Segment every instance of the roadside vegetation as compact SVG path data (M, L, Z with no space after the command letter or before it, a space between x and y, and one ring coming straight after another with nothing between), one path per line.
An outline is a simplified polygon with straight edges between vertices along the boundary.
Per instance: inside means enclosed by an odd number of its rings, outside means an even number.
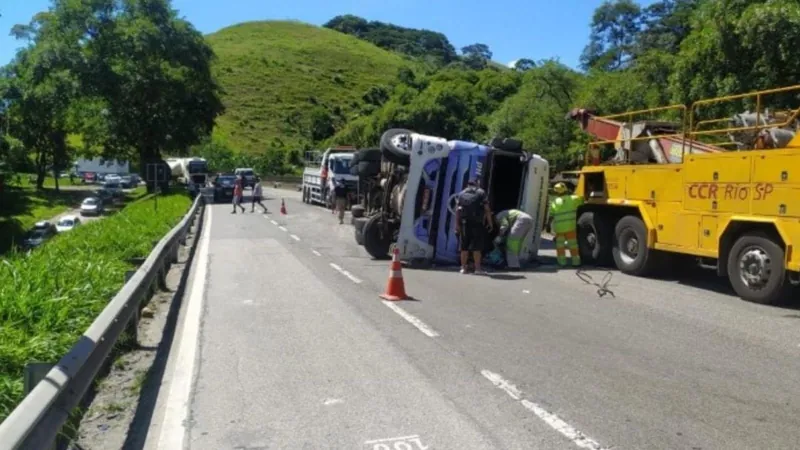
M587 138L566 115L572 108L585 107L604 115L794 84L800 65L800 48L793 44L800 38L800 3L770 1L662 0L643 6L632 0L611 0L603 3L590 18L587 42L578 68L568 67L556 58L535 61L522 55L510 68L495 62L489 45L477 42L457 50L441 32L407 28L348 15L333 18L321 28L293 22L255 22L230 27L206 37L219 57L214 67L224 93L222 97L226 107L213 139L192 150L215 162L220 171L248 165L269 176L296 173L304 150L325 148L330 145L376 146L384 129L401 127L448 138L482 141L493 136L516 137L550 161L555 172L580 167ZM730 102L726 107L708 110L709 117L721 118L756 106ZM794 98L769 97L770 107L776 110L793 104ZM359 55L360 64L354 64L347 54Z
M158 240L176 224L188 210L192 200L182 194L159 196L157 211L149 198L132 204L119 213L100 221L91 222L55 238L29 256L18 254L10 255L0 266L0 422L23 397L23 371L26 364L33 361L57 362L77 340L124 283L124 273L134 268L129 260L147 256L152 248L152 242Z

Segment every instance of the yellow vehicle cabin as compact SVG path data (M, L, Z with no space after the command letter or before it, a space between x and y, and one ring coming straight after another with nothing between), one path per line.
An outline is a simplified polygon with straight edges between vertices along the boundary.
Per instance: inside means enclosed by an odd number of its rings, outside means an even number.
M800 93L800 85L786 88L700 101L688 107L681 105L600 117L587 110L573 110L568 117L580 122L582 128L594 138L587 153L587 163L580 171L575 194L583 196L585 201L578 213L578 238L582 259L591 264L614 264L625 273L643 276L665 266L684 267L685 257L694 257L706 265L715 265L719 276L727 276L737 294L747 301L769 304L780 302L800 278L800 213L800 134L798 130L798 108L774 111L763 107L770 96L785 99ZM738 103L749 108L743 113L730 115L731 106ZM668 116L674 120L639 120L654 115ZM711 116L727 112L728 116L717 118Z

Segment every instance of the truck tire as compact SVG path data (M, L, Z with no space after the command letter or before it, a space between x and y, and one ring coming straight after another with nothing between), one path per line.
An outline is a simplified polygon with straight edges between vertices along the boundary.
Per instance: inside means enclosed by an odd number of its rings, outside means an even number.
M380 174L381 168L381 163L378 161L360 161L358 165L358 176L364 178L369 178L374 177Z
M369 218L360 217L358 218L354 218L353 222L355 239L358 244L364 246L364 233L363 235L364 226Z
M358 151L354 157L357 158L357 162L371 161L375 161L380 162L382 157L382 152L380 148L367 148Z
M790 290L786 269L784 265L785 251L775 240L765 233L757 231L745 234L738 238L731 248L728 257L728 275L730 283L737 294L744 300L756 303L773 305L780 304Z
M643 276L653 272L659 265L663 258L661 253L647 247L647 232L643 221L636 216L625 216L616 224L612 246L612 255L618 269L622 272L630 275Z
M404 166L408 166L410 163L410 155L398 155L398 154L386 149L382 150L382 156L385 161L399 165Z
M406 161L405 165L410 161L411 149L412 144L410 136L413 132L409 130L396 128L398 129L390 129L383 133L380 140L380 146L385 158L387 153L391 154L401 160ZM398 161L390 161L399 163Z
M596 212L587 211L581 214L577 221L577 236L580 256L583 263L591 265L604 266L610 265L613 260L612 253L612 232L611 225L606 217Z
M364 247L369 254L375 259L388 259L389 255L389 251L392 243L390 234L384 233L381 214L376 214L368 219L364 225L363 232Z
M363 217L365 212L365 208L361 205L353 205L351 208L351 213L352 217L357 218L361 218Z

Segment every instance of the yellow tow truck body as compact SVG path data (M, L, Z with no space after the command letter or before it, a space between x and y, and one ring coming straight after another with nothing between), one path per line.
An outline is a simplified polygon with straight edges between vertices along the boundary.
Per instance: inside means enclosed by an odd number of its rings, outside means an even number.
M735 133L757 134L776 127L796 132L798 109L789 111L781 123L762 124L759 115L770 113L757 110L755 126L704 130L702 125L724 122L728 119L715 119L694 123L698 109L715 103L752 97L760 109L763 95L800 90L800 86L697 102L686 109L682 124L688 125L688 131L670 135L672 142L681 139L680 163L641 164L585 165L580 172L575 194L584 196L585 202L578 214L579 242L583 259L614 263L623 271L637 275L644 275L667 264L673 267L680 262L679 255L689 255L715 263L719 275L728 276L736 292L746 300L762 303L775 303L784 298L791 284L797 284L800 268L800 132L777 148L696 153L692 151L693 143L704 137ZM617 139L592 142L589 154L596 156L600 145L613 144L622 151L636 139L651 142L659 136L651 134L638 138L620 134ZM683 106L670 107L680 111ZM721 147L727 143L714 143Z

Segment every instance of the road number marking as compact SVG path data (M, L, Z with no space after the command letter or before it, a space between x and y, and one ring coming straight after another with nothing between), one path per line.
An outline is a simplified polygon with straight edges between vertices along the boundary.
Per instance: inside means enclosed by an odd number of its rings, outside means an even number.
M413 435L409 436L406 436L365 441L365 446L371 446L372 450L426 450L430 448L423 444L419 436L417 435Z

